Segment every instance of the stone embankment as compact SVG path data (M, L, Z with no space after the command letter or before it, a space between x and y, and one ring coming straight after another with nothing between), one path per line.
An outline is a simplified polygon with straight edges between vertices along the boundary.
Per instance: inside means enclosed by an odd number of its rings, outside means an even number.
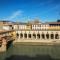
M33 40L28 39L30 40L20 39L16 39L13 43L13 44L18 43L34 43L38 45L53 45L60 44L60 40L35 40L31 39Z

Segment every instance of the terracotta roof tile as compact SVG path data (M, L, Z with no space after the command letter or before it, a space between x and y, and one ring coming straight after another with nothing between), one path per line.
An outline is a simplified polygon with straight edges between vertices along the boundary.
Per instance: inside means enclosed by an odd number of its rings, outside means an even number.
M46 22L49 24L60 24L60 22Z

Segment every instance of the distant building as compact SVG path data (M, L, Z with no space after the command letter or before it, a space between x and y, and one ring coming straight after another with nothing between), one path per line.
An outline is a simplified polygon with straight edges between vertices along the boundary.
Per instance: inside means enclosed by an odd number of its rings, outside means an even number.
M12 30L13 28L13 23L8 21L0 21L0 30Z
M49 29L52 30L58 30L56 31L60 30L60 22L51 22L47 23L49 24Z
M34 22L36 23L32 24L32 30L44 30L48 29L49 25L48 23L44 23L38 22L39 23Z

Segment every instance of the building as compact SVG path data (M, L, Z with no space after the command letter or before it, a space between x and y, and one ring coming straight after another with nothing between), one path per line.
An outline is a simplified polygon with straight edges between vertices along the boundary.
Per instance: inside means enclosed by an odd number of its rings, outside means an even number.
M49 25L49 30L58 30L56 31L60 30L60 22L50 22L48 23Z
M24 21L24 23L20 22L15 23L17 22L13 23L10 22L8 25L8 21L6 24L5 22L3 23L2 21L0 26L1 26L0 30L4 30L5 31L6 29L7 33L2 34L4 35L8 35L8 34L11 36L13 36L13 38L16 38L20 40L30 40L28 39L33 40L59 40L60 38L60 22L56 21L58 22L49 22L43 23L38 20L36 20L29 22L25 23ZM9 33L8 32L9 30ZM11 31L11 32L10 33L10 31Z
M49 25L50 24L46 23L37 22L39 23L34 22L36 23L32 24L32 30L47 30L49 26Z
M18 25L19 27L17 31L16 29L16 35L19 40L41 40L39 41L44 40L53 40L51 41L56 40L60 40L60 22L52 22L42 23L38 21L34 21L32 22L31 22L24 24L23 23ZM29 29L25 27L29 26ZM23 29L23 27L24 27L24 28ZM58 29L57 30L57 28L58 28Z
M11 38L15 38L16 34L15 36L15 30L14 32L13 25L15 23L13 23L9 21L0 21L0 38L5 37L5 38L10 36ZM2 40L1 39L1 41L2 41Z
M7 30L8 31L13 29L13 23L8 21L0 21L0 30Z
M15 29L13 30L30 30L31 29L31 25L28 23L15 23L13 28Z

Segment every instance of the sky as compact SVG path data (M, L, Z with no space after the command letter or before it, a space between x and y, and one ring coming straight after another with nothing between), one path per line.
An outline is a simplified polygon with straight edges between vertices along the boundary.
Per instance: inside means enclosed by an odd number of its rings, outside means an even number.
M4 20L13 21L20 21L25 22L30 21L36 19L38 19L43 22L48 22L55 21L59 19L60 19L60 0L0 0L0 20Z

